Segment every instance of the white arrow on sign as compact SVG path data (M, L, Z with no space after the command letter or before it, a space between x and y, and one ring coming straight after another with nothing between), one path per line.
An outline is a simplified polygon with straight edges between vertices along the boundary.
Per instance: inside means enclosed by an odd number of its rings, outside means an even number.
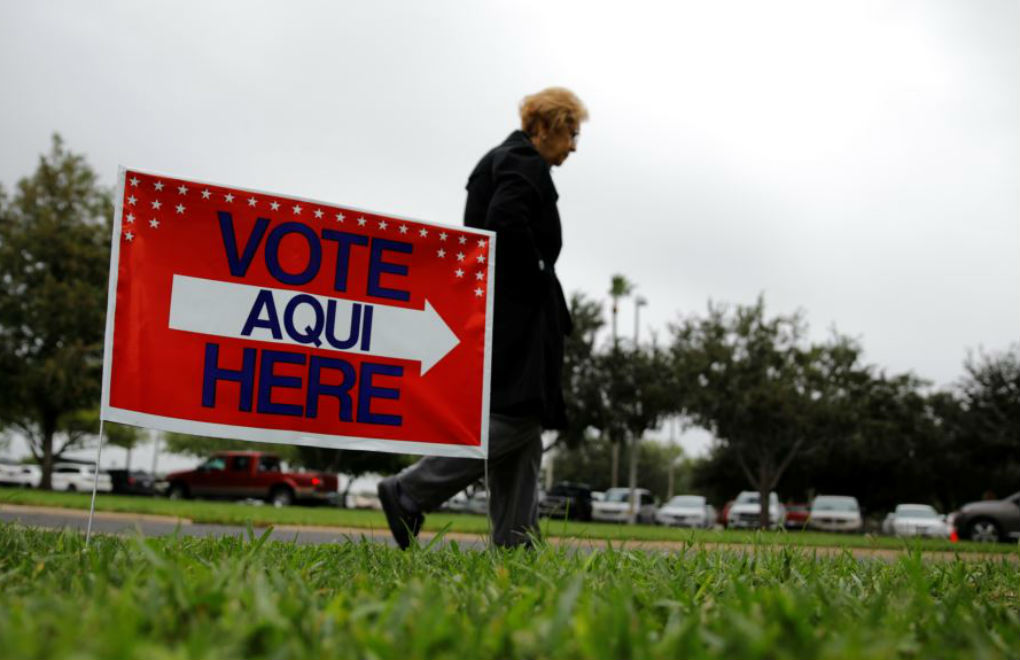
M424 311L372 303L363 303L294 291L197 278L174 274L168 327L179 330L240 339L251 339L338 351L360 353L420 362L423 376L461 342L426 299ZM338 349L328 343L324 335L328 330L341 341L359 336L350 348ZM271 296L275 315L274 329L264 326L274 320L272 312L263 304L256 305L263 290ZM327 310L332 305L334 312L333 328L326 329ZM247 334L242 333L251 317L265 325L251 328ZM367 342L365 318L369 313L372 320ZM303 298L292 306L290 301L299 296ZM278 327L279 337L273 334Z

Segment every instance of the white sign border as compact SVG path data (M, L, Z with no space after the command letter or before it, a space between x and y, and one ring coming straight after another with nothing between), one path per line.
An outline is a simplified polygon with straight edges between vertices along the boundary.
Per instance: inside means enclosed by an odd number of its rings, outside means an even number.
M494 303L495 249L496 234L492 231L471 227L444 225L387 213L382 213L347 205L340 206L345 210L382 216L443 229L451 229L488 238L489 246L486 311L484 335L484 356L479 446L440 444L409 440L392 440L339 435L332 435L212 423L151 414L111 406L109 398L112 372L113 338L122 231L123 201L128 171L150 176L187 181L195 184L222 187L254 194L267 195L295 201L332 207L341 205L319 200L219 183L120 165L118 169L113 223L104 350L101 413L101 419L157 430L257 442L436 456L484 459L488 458L491 360Z

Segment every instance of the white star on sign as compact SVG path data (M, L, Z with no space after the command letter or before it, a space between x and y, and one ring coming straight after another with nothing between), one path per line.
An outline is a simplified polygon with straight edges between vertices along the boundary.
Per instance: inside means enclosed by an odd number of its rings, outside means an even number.
M234 196L229 193L225 195L225 201L228 203L232 203Z
M379 224L379 229L383 230L387 229L388 225L389 224L385 221L380 221Z
M133 205L136 203L137 199L133 196L129 196L128 201L129 204Z
M257 202L256 198L252 197L247 200L248 204L251 208L256 206Z
M467 240L466 237L462 236L460 236L458 240L459 244L463 245L465 244Z
M402 234L407 234L409 228L405 225L401 225L399 228L399 232Z
M275 211L279 210L280 206L279 202L273 201L270 206L273 211Z
M150 227L154 228L158 228L159 224L160 224L158 220L156 219L151 219L149 222Z
M464 253L460 252L458 252L456 256L457 260L462 262L465 256Z
M458 278L463 277L464 273L465 272L461 269L459 268L455 270L455 273Z
M302 211L302 207L299 205L295 204L292 208L292 210L295 215L299 215Z
M133 240L134 236L135 235L131 232L126 232L125 235L126 240L131 241Z
M345 215L342 213L338 212L336 215L336 222L340 223L344 223Z
M437 251L437 256L440 258L444 258L446 253L446 251L442 249L441 249Z
M132 213L129 213L126 217L127 222L130 223L134 223L135 217Z
M474 291L474 292L477 298L483 295L483 290L480 288L476 288Z
M480 271L476 273L476 280L480 280L484 279L484 273L481 271Z
M185 210L185 208L183 204L178 204L176 207L176 213L179 214L183 214Z
M419 236L422 237L426 237L428 233L428 232L425 228L421 228L419 231Z
M364 217L359 217L357 221L359 226L365 226L367 221Z
M485 247L486 242L485 239L479 239L477 242L477 246L480 247Z
M151 202L152 209L157 209L161 208L161 202L158 200L154 200L155 201Z
M207 189L203 190L201 194L203 199L209 199L211 195L211 192Z
M157 181L154 185L155 190L158 191L162 191L164 184L161 182Z
M477 261L480 263L484 263L486 258L485 255L480 255L477 257Z
M314 214L317 219L321 219L323 216L323 212L320 208L315 210Z
M186 186L182 185L178 187L178 190L179 194L183 195L187 193L188 189Z
M441 232L439 235L440 241L446 241L448 236L448 234L444 232Z
M129 180L131 185L136 187L139 183L139 179L137 177L133 177Z

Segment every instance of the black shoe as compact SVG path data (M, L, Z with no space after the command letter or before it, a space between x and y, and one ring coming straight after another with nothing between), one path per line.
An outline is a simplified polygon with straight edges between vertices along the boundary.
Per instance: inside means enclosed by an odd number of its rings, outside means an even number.
M400 504L400 489L396 477L389 477L379 482L377 490L391 532L397 544L402 549L409 548L411 536L417 537L425 518L420 512L410 513Z

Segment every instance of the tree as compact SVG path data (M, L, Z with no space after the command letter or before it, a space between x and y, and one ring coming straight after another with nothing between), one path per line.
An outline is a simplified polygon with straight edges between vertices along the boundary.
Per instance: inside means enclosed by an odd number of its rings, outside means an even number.
M557 443L574 449L585 440L587 431L592 428L603 429L605 413L602 405L600 374L597 369L596 356L596 334L604 324L600 303L590 300L579 291L571 295L570 308L574 331L566 340L564 349L563 382L564 397L569 427L558 433Z
M633 291L634 285L626 279L624 275L614 274L611 279L609 294L612 300L612 348L615 352L618 348L618 334L617 330L618 304L620 298L628 296ZM617 435L611 435L610 438L613 442L612 479L612 484L615 488L618 483L619 461L620 444L624 441L624 437ZM608 412L612 415L612 409Z
M618 339L617 327L618 303L620 298L628 296L632 292L634 287L633 283L629 282L625 276L617 274L612 276L609 294L612 300L612 336L614 347L617 343Z
M1013 345L1007 350L989 354L983 352L968 355L964 363L965 374L951 389L931 395L931 403L940 428L947 437L938 470L940 478L940 496L947 508L986 496L1002 497L1020 488L1020 370L1020 345Z
M732 309L710 303L707 318L690 317L673 328L673 368L684 396L685 412L694 422L712 431L735 461L749 484L760 493L762 527L769 524L769 497L793 459L811 443L832 443L855 428L853 405L855 391L870 378L869 370L858 364L860 349L852 340L836 336L826 345L807 345L804 339L807 328L799 314L766 319L764 300L760 297L756 304Z
M633 493L636 484L640 441L647 430L658 427L665 416L678 409L677 392L672 380L668 355L655 347L647 348L637 347L622 349L618 345L595 354L592 360L590 379L592 391L589 424L600 431L601 436L608 439L611 450L611 487L616 487L618 480L616 467L619 463L620 451L625 439L630 438L629 469L628 482Z
M4 197L0 209L0 407L0 422L24 432L42 467L41 487L50 488L53 463L72 443L65 443L54 452L54 438L61 433L61 419L75 411L96 407L99 398L109 258L108 244L112 219L112 204L109 192L99 185L97 176L82 156L66 151L59 136L54 136L49 154L41 156L35 174L20 180L10 201Z

